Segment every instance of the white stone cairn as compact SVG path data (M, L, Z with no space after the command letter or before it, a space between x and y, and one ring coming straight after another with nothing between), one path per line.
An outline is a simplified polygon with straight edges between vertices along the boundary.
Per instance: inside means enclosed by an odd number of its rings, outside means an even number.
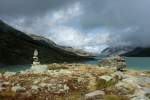
M40 63L38 57L38 50L36 49L34 50L33 59L33 65L39 65Z
M33 61L32 66L30 70L30 71L37 72L37 73L47 71L48 69L47 65L44 65L40 64L40 62L38 58L38 50L36 48L33 55Z

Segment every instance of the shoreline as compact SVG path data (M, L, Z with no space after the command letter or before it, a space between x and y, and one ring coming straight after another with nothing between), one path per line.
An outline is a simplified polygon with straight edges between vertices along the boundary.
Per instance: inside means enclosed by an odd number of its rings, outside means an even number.
M9 66L5 66L1 67L0 65L0 71L1 69L0 73L2 70L2 73L4 69L5 73L7 71L14 72L18 72L26 70L30 68L32 66L30 65L7 65ZM127 66L127 70L135 71L144 72L150 72L150 69L146 70L148 69L145 70L144 68L143 70L140 68L141 69L137 68L131 68ZM66 63L69 64L78 64L89 65L93 66L92 65L94 66L98 64L94 64L82 63ZM14 66L17 70L17 68L21 70L15 71L11 71L12 68L13 70ZM6 70L9 68L10 70ZM51 63L54 64L56 63ZM60 64L59 62L58 64ZM63 64L63 63L62 62L62 64Z
M149 88L150 90L150 73L136 71L130 70L126 70L125 72L115 71L115 69L110 67L99 67L98 65L82 64L61 64L53 63L55 64L41 65L37 65L31 68L30 70L22 71L18 73L12 72L6 72L0 75L0 85L0 97L6 99L10 98L14 100L21 99L28 99L33 100L43 98L41 99L45 99L56 100L57 97L59 100L70 98L67 100L79 100L82 98L87 98L82 100L88 100L91 98L95 98L97 97L102 99L103 100L112 100L107 98L117 98L117 100L132 100L132 98L139 98L137 97L148 98L145 93ZM135 93L137 92L142 93L142 96L137 94ZM142 100L146 100L148 99L144 99ZM146 87L146 90L142 90L145 89Z

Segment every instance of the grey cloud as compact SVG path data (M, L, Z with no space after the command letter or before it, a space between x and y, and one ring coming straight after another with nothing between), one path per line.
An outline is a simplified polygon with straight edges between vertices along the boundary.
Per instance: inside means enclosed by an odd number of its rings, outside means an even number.
M78 32L82 35L76 36L80 38L84 36L86 38L84 39L89 38L88 35L89 33L94 35L99 33L101 35L105 34L109 32L109 36L107 41L103 44L110 45L120 45L125 44L123 45L145 46L150 46L150 38L149 40L150 34L150 9L150 0L0 0L0 17L11 23L11 25L17 25L19 26L21 30L31 32L32 34L32 31L38 34L39 33L44 34L48 34L47 36L51 37L52 36L56 36L52 32L53 29L56 28L56 30L61 26L61 28L66 27L66 31L70 29ZM65 19L60 19L56 23L51 20L52 16L52 12L58 12L62 8L65 13L67 8L72 9L74 4L78 2L79 2L81 7L79 10L80 10L82 14L79 14L76 18L76 16L71 19L66 19L65 23L60 23L58 22ZM103 28L107 29L108 32L104 33L100 32L97 31L92 33L93 30L98 29L103 29ZM92 41L95 39L92 39L88 41L92 44L102 45L102 43L100 42ZM71 14L67 14L61 15L65 18L68 16L72 17ZM50 20L54 26L50 27L48 21ZM49 16L49 18L45 17L48 12ZM24 20L23 22L18 21L21 19L25 19ZM74 15L79 12L78 11L72 14L74 14ZM65 29L64 32L60 33L61 34L65 33ZM65 43L69 42L67 39ZM59 31L54 31L57 33ZM60 37L60 42L62 38ZM73 37L75 36L71 36L69 37ZM101 40L96 40L99 41ZM87 44L89 43L84 43Z
M3 16L1 15L10 16L20 15L25 16L29 16L37 14L42 14L46 12L47 11L59 9L62 7L63 8L69 4L74 2L76 0L0 0L0 15Z
M81 3L83 4L84 12L83 16L81 16L81 22L82 28L89 29L99 28L103 26L104 26L111 30L113 28L117 30L123 30L127 28L131 28L135 31L122 32L114 31L110 34L110 35L113 41L114 40L116 39L116 36L119 37L120 42L129 42L133 45L144 46L150 46L150 40L149 42L150 32L150 27L149 29L150 23L150 0L85 0ZM139 28L136 30L134 30L137 26ZM110 42L113 42L109 44L111 44L115 43L112 41Z
M99 26L103 25L110 26L125 27L131 25L138 25L142 26L145 25L149 25L150 23L150 21L148 21L150 17L149 9L150 7L150 1L148 0L84 0L84 2L82 3L84 7L84 14L81 21L84 25L91 26L91 24L95 24L95 27L99 25ZM85 22L89 24L84 24Z

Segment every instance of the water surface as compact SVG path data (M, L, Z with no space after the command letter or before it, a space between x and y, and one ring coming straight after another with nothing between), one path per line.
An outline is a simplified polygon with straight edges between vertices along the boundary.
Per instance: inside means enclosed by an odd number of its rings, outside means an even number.
M128 69L138 70L145 71L150 71L150 57L125 57L125 59ZM81 63L90 64L98 64L99 60L100 62L103 57L100 57L95 60L87 61Z
M127 64L128 69L138 70L145 71L150 71L150 57L125 57L125 60ZM28 65L19 65L15 66L0 66L0 72L11 71L15 72L19 72L19 71L28 69L32 66ZM98 62L104 57L98 57L94 60L92 60L81 62L78 63L91 64L98 64Z

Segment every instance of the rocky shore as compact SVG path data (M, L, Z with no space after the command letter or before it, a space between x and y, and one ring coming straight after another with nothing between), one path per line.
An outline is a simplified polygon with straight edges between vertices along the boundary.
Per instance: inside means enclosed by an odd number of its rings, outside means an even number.
M115 61L123 62L123 60L119 60L116 58L110 59L104 60L105 63L102 63L102 65L98 65L78 64L59 64L53 63L55 64L42 65L32 66L31 69L15 73L16 72L5 72L0 74L0 100L55 100L149 100L150 98L150 72L144 72L128 70L122 70L118 69L118 65L109 66ZM124 67L120 68L124 69ZM110 62L109 64L107 63Z

